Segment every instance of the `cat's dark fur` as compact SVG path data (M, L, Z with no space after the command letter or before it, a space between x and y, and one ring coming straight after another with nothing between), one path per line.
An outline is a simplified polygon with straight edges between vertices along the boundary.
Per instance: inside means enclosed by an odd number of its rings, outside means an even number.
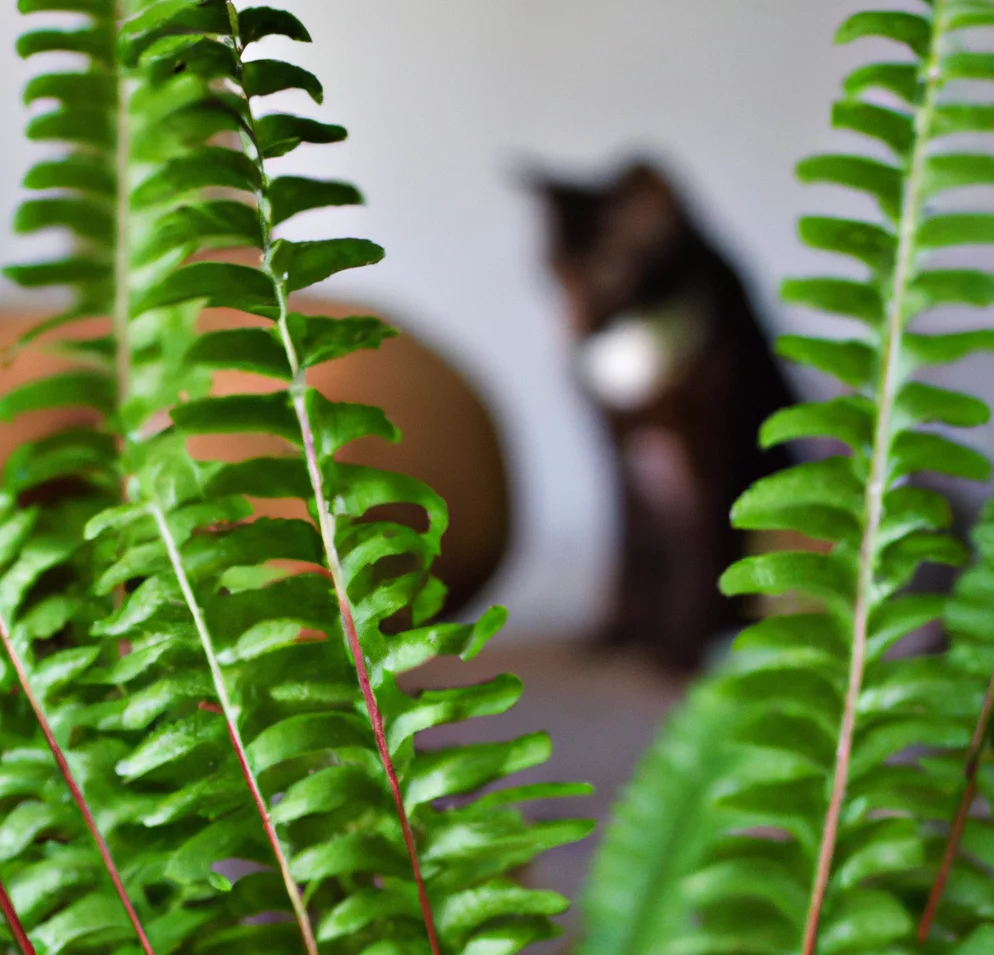
M592 391L617 450L624 501L623 549L615 614L602 638L608 643L638 643L672 667L694 668L711 638L741 622L741 609L717 593L717 577L744 552L744 536L729 527L731 504L754 480L788 464L783 450L759 451L756 432L766 417L792 398L738 275L689 218L666 178L649 165L638 163L599 189L543 179L536 184L549 209L552 267L564 290L578 358L592 341L601 341L626 314L662 316L650 324L628 321L637 330L665 328L667 308L674 308L683 329L697 336L659 386L644 399L619 409Z

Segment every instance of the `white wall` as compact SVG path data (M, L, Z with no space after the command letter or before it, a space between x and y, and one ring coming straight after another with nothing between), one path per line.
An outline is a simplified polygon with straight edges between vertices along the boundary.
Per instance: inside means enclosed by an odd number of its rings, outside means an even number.
M369 198L365 210L311 213L294 227L294 237L358 234L385 244L389 256L381 266L333 281L333 294L358 296L389 311L468 368L498 412L516 468L520 528L515 560L491 596L510 604L516 629L585 630L602 610L615 525L605 455L596 425L570 387L557 317L559 302L542 269L540 213L514 179L520 162L534 159L569 170L597 172L634 149L668 159L697 197L702 216L720 228L728 247L750 271L758 295L770 305L771 326L781 327L785 318L772 303L778 277L813 262L793 238L797 214L822 208L833 193L801 189L792 180L792 165L801 155L840 143L826 121L839 78L868 51L832 47L833 29L858 5L848 0L476 0L460 3L449 0L298 0L289 3L319 40L312 48L280 41L273 46L320 74L328 97L318 115L348 126L352 139L340 147L303 150L285 162L317 175L352 177ZM8 51L3 61L0 120L7 132L0 183L0 215L6 220L18 196L18 180L32 153L15 132L24 120L16 97L25 70ZM11 2L0 7L0 26L9 38L20 28ZM25 246L4 235L0 260L22 259Z

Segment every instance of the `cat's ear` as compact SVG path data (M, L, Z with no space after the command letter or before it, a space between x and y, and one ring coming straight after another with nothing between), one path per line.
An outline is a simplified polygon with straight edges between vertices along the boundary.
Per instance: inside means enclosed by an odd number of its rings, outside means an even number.
M603 239L606 245L628 255L660 257L668 248L677 246L685 239L688 226L687 220L670 182L658 169L644 162L636 162L626 169L617 180L607 199L603 225Z
M587 254L599 240L603 207L605 195L602 191L584 188L574 183L553 177L540 172L530 171L523 178L527 188L541 201L546 218L546 233L549 238L550 258L554 261L568 261Z

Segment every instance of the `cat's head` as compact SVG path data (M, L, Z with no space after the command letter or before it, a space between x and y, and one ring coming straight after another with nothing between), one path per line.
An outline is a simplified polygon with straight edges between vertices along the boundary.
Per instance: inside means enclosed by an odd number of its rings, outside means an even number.
M593 186L541 176L532 177L533 186L546 205L548 218L549 262L566 295L571 323L577 335L593 334L617 315L656 305L676 290L686 272L682 265L694 234L668 180L654 167L638 161L607 182Z

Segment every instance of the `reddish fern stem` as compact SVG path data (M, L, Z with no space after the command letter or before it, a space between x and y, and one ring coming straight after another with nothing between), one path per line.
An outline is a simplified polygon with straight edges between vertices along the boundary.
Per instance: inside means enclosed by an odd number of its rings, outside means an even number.
M918 928L918 941L923 944L929 936L933 922L961 842L971 807L976 797L978 783L977 779L981 755L994 713L994 677L992 677L987 690L982 708L969 748L964 772L967 782L965 790L953 821L944 854L924 912Z
M0 618L0 637L16 673L22 690L32 709L50 750L95 843L104 865L114 885L115 889L146 955L154 955L154 951L124 886L108 845L100 831L86 799L71 770L40 703L31 688L25 668L15 649L6 621Z
M368 712L381 762L386 774L402 831L418 893L419 901L432 955L440 955L438 936L430 901L420 865L415 838L403 800L398 776L387 743L383 718L375 697L345 584L345 576L335 544L334 520L327 507L313 433L303 396L294 395L294 405L301 430L306 461L318 508L320 530L340 610L342 624L350 649L364 701Z
M318 513L319 529L340 612L342 623L374 735L379 756L389 784L417 888L419 903L432 955L441 955L436 926L418 855L416 843L404 803L398 776L387 745L383 718L373 691L345 584L345 577L336 546L334 520L327 506L314 437L303 393L304 372L288 326L289 307L285 277L275 270L271 259L273 244L269 180L250 102L246 96L249 122L241 137L248 154L254 156L260 176L260 185L256 192L263 243L262 269L271 280L279 307L278 327L293 380L291 391L295 411L301 431L305 458ZM242 82L242 58L244 50L239 31L238 16L233 4L228 0L228 11L232 29L231 46L236 58L236 77Z
M201 642L218 698L218 706L202 703L201 708L210 711L221 711L245 782L261 820L275 857L308 955L318 955L318 947L307 909L290 869L290 863L279 837L255 775L250 767L245 746L237 722L237 711L228 694L224 677L203 612L196 598L177 546L161 508L156 505L150 507L173 570Z
M951 829L950 835L938 873L917 931L917 941L923 945L928 938L956 856L969 814L969 812L977 793L977 780L975 774L968 782Z
M0 881L0 911L23 955L36 955L36 951L25 930L15 910L11 900L4 885Z

